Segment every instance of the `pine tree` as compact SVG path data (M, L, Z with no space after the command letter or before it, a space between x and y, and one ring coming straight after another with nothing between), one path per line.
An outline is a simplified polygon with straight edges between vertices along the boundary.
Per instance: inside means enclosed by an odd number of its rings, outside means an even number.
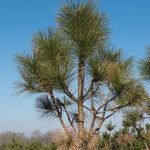
M41 113L41 117L47 117L45 118L53 117L58 118L67 136L69 135L71 129L80 139L84 138L84 133L89 132L95 135L99 132L104 122L116 113L127 107L136 107L147 99L147 95L142 85L133 78L132 68L133 60L132 58L125 58L121 50L113 48L109 45L109 37L110 33L108 25L108 20L106 14L98 11L98 9L93 1L77 1L69 1L61 8L57 18L58 27L55 29L49 28L48 31L39 31L33 38L32 52L21 54L17 54L16 58L18 69L21 79L16 85L19 90L18 93L28 93L32 94L36 93L40 94L35 103L37 110ZM67 122L64 118L68 118Z

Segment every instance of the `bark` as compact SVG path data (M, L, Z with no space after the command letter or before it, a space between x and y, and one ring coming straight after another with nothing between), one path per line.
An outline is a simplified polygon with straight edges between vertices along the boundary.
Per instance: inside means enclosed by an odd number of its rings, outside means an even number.
M79 135L83 135L84 129L84 120L83 105L83 97L84 81L84 60L83 62L80 58L79 60L78 69L78 105L77 103L78 107L78 131Z
M94 114L92 120L90 127L90 130L88 131L92 132L95 124L96 118L96 116Z
M68 112L65 106L64 105L64 109L69 122L71 127L73 128L74 132L76 132L76 128L74 126L73 121L72 121Z
M69 132L65 124L63 118L62 120L62 116L59 116L59 120L63 128L66 135L67 137L69 134Z
M105 120L105 116L107 107L107 104L106 104L103 109L103 112L100 123L98 126L99 127L95 129L94 133L99 131L101 128Z
M53 91L50 91L49 94L53 102L53 103L55 106L59 120L61 124L62 128L63 128L66 135L67 137L69 134L69 132L66 126L62 117L62 110L60 111L61 108L58 106L56 98L54 96Z

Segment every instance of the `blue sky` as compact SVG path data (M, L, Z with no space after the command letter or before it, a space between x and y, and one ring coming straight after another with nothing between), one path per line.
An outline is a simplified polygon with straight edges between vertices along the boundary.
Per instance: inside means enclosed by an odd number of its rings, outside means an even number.
M1 51L0 60L0 98L0 132L8 131L9 130L19 132L24 132L30 134L33 130L38 129L44 132L58 128L59 126L55 120L48 121L39 119L37 113L34 108L34 96L25 96L27 95L16 97L15 95L14 82L18 79L18 75L16 71L14 60L14 55L19 52L30 50L31 46L31 39L33 34L40 29L45 29L50 26L56 26L55 18L59 8L65 1L63 0L0 0L0 53ZM110 25L112 33L111 38L111 43L118 48L122 48L127 56L133 56L138 59L144 56L145 51L145 47L150 44L150 0L100 0L102 1L97 0L97 5L98 3L100 9L108 14L110 21Z

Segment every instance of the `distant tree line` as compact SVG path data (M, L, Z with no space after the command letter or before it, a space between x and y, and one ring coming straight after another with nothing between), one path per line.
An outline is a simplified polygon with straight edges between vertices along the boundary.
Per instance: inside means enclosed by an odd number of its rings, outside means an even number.
M0 150L55 150L57 147L55 143L54 142L53 132L48 132L44 134L42 134L39 130L35 130L30 137L25 136L25 134L23 133L5 132L0 134Z

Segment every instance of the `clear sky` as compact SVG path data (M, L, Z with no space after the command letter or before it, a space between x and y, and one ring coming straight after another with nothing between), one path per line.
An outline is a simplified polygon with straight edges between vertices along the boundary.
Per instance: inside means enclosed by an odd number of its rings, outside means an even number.
M18 78L15 66L14 60L14 56L16 53L28 50L31 48L31 39L33 34L40 29L45 29L50 26L56 26L55 18L59 8L65 1L63 0L0 0L0 53L1 51L0 60L0 126L0 132L8 131L24 132L30 134L33 130L38 129L44 132L58 128L59 126L55 120L48 121L39 119L37 113L34 108L34 96L25 96L27 95L16 97L15 94L14 83ZM138 59L144 56L145 51L145 47L150 44L150 0L97 0L97 5L98 3L100 9L108 14L110 21L110 25L112 33L111 38L111 43L117 47L123 49L127 56L133 56Z

